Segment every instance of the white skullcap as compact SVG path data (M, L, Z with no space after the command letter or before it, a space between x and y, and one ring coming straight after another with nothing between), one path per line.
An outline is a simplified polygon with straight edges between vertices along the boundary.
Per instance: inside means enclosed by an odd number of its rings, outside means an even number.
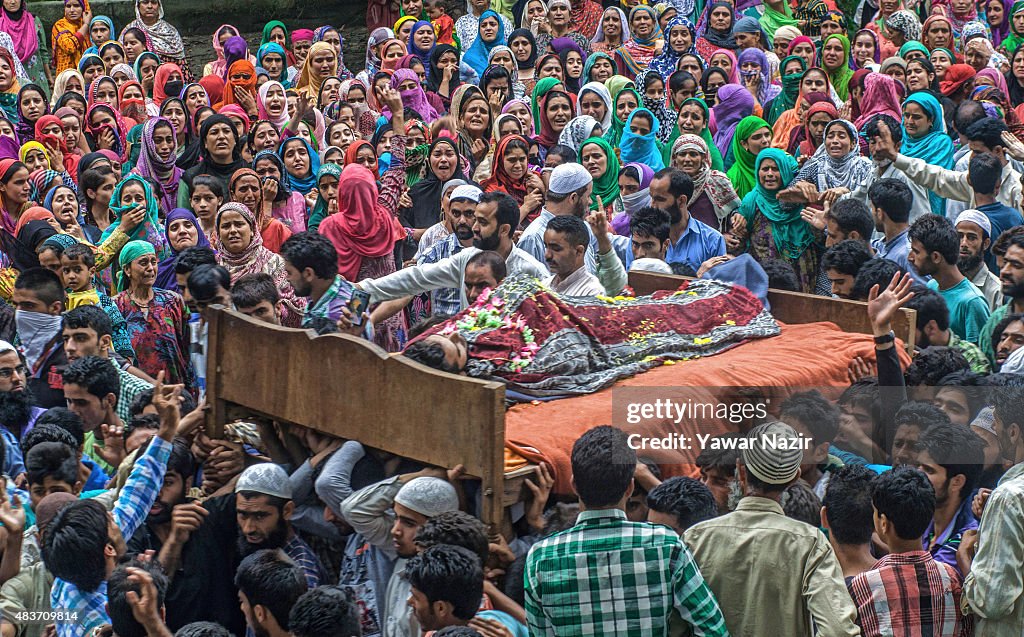
M249 491L288 500L292 500L292 489L287 472L277 464L267 462L253 465L244 470L239 477L235 489L235 493Z
M432 518L443 513L457 511L459 507L458 496L454 488L448 481L433 477L420 477L414 479L402 486L395 496L395 502L428 518Z
M771 485L786 484L795 479L799 471L803 457L802 445L798 443L803 441L789 425L776 421L763 423L751 430L747 436L751 443L742 450L743 461L748 472L763 482Z
M962 222L970 222L975 224L982 228L990 238L992 233L991 223L988 217L981 211L974 209L968 209L961 212L956 219L954 226L958 226Z
M451 193L450 200L463 199L467 199L472 201L478 203L481 196L483 194L480 188L472 185L458 185Z
M1009 374L1019 374L1024 373L1024 347L1021 347L1011 353L1000 367L999 372Z
M548 187L549 192L556 194L567 195L585 187L593 181L592 177L588 171L581 165L577 163L567 163L555 167L550 175Z
M0 340L0 355L9 351L17 352L18 350L10 343L8 341Z
M465 180L456 178L447 181L443 184L442 193L445 193L459 186L468 184Z
M671 266L661 259L649 258L644 257L633 261L630 266L629 271L651 272L665 274L673 274Z

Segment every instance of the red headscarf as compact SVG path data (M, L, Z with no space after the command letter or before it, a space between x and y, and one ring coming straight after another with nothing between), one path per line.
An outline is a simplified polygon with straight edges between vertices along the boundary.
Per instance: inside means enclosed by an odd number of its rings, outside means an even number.
M364 147L370 148L373 152L375 158L372 170L374 174L379 174L379 165L376 158L376 151L372 143L366 140L355 140L347 149L344 156L344 165L347 166L356 163L356 158L359 150Z
M823 100L812 104L808 109L804 117L803 124L805 133L804 138L799 145L801 155L809 157L817 150L818 144L816 144L807 130L808 123L813 115L820 113L825 113L833 119L840 119L838 111L833 103L829 100Z
M546 113L546 108L549 101L556 97L563 97L569 100L571 110L574 110L574 102L568 93L562 90L552 89L545 94L541 99L539 113L540 119L539 134L536 138L537 143L541 146L548 148L558 143L559 134L554 132L548 119Z
M43 115L36 121L34 129L34 138L45 146L51 146L59 148L63 154L68 152L63 134L59 135L54 135L44 134L43 130L48 126L56 124L62 132L64 127L61 119L53 115Z
M326 217L319 227L319 232L330 240L337 250L339 274L349 280L357 280L363 258L374 258L390 255L396 242L406 235L396 217L380 203L375 174L364 166L357 164L348 164L342 171L338 189L338 212Z
M153 85L153 102L159 106L169 97L178 97L175 95L167 95L165 91L165 85L168 81L172 73L176 72L183 77L181 69L177 64L170 63L160 64L156 72Z
M255 103L257 102L256 91L257 77L254 65L246 59L242 59L232 63L228 70L228 78L225 90L224 89L222 102L214 107L219 111L221 106L233 104L238 104L237 91L246 91L251 95ZM235 80L231 78L237 74L247 74L249 79L241 80Z
M139 81L131 80L124 83L118 91L118 102L122 116L133 121L137 124L143 124L148 118L148 114L146 110L146 104L144 99L126 100L124 96L127 88L131 86L137 87L142 95L146 95L143 88Z
M211 105L219 103L222 99L225 87L225 83L223 79L216 75L208 75L200 78L199 83L206 91Z
M528 154L529 143L524 137L517 135L510 135L501 139L498 144L493 157L491 175L482 181L480 185L484 192L502 191L512 196L521 206L527 193L525 178L518 181L512 178L505 169L503 161L510 141L517 140L525 144Z

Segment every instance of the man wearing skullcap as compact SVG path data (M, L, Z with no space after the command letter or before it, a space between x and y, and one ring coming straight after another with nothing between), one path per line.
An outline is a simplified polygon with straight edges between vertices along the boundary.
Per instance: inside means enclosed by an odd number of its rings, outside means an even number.
M520 217L518 205L512 197L500 191L481 194L475 213L473 248L465 248L457 254L433 264L423 264L409 267L376 279L364 279L355 286L370 293L372 303L405 297L444 288L457 288L460 292L461 308L468 307L469 303L464 292L465 268L469 258L480 251L493 250L499 253L506 261L508 275L523 273L542 279L548 276L547 268L534 256L514 244L513 235L519 225Z
M954 224L960 239L960 250L957 268L983 293L991 311L1001 305L1003 299L999 277L990 270L985 261L990 254L992 239L992 224L988 217L977 209L966 209L958 215Z
M799 479L804 447L812 441L799 436L789 425L779 422L765 422L753 428L741 442L742 464L738 471L744 495L733 512L695 525L685 532L684 539L721 606L730 633L734 635L786 635L855 636L861 634L855 623L856 612L846 588L840 565L827 539L817 528L785 516L779 500L787 487Z
M447 224L439 223L426 231L420 241L417 256L417 264L425 264L436 263L473 246L473 234L474 212L482 192L477 186L467 184L462 180L451 180L446 183L442 192L442 207ZM461 308L459 289L443 288L431 292L432 313L450 316L456 314ZM424 247L435 228L440 228L447 235Z
M417 554L418 549L414 541L416 534L426 521L438 515L459 509L459 499L455 488L445 479L446 473L442 470L428 468L416 473L399 475L370 485L352 494L341 503L340 512L343 519L371 545L367 550L378 551L396 561L384 595L377 591L377 599L384 599L384 607L379 609L384 637L419 637L421 630L413 610L408 604L411 588L407 579L403 576L406 561Z
M544 235L550 220L557 216L569 215L584 218L589 210L593 185L592 175L579 163L567 163L555 167L551 173L544 205L538 217L525 228L517 244L518 248L525 251L541 262L545 261ZM585 255L585 263L588 273L597 273L597 241L588 225L590 239Z

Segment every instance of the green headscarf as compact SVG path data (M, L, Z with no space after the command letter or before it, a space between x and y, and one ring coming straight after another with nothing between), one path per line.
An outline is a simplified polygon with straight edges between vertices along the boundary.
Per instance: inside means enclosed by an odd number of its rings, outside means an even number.
M286 25L282 22L278 20L272 20L265 25L262 32L262 38L260 44L260 46L271 42L270 36L273 29L280 26L283 30L285 35L285 49L290 50L291 46L290 37L290 33Z
M849 66L850 56L850 44L849 40L845 35L839 34L833 34L826 37L822 43L822 51L830 40L835 39L839 40L843 48L844 56L839 68L833 71L827 70L822 62L822 67L825 71L838 95L844 101L848 99L849 93L849 83L853 76L854 72Z
M135 260L143 256L150 254L156 255L155 247L147 241L141 240L132 240L124 245L119 254L118 260L120 265L120 269L117 273L116 278L116 291L121 292L128 288L130 281L123 271Z
M624 76L618 75L614 75L605 81L605 85L609 92L613 97L613 102L616 95L623 89L629 87L635 87L634 82Z
M1015 31L1012 18L1017 14L1024 11L1024 0L1017 0L1012 7L1009 15L1003 18L1009 21L1009 34L1004 39L1001 44L1009 57L1024 41L1024 34L1019 34Z
M146 210L143 221L126 235L132 240L145 240L156 248L157 256L162 259L171 254L164 228L159 218L159 204L148 181L138 174L129 174L116 184L111 197L110 209L114 214L114 220L101 235L101 243L119 229L124 213L128 211L129 207L119 205L124 188L129 184L136 182L140 184L143 190L146 203Z
M555 77L546 77L537 82L532 93L531 102L531 108L535 130L539 132L541 127L540 110L540 106L541 100L545 94L552 90L556 86L563 83Z
M584 65L583 75L581 81L584 84L593 80L590 78L590 74L596 61L601 58L606 59L612 64L613 69L616 67L615 62L611 55L605 52L595 52L589 55Z
M785 26L791 26L799 28L799 21L794 18L789 3L783 1L784 13L777 11L768 5L768 3L763 3L763 13L759 20L760 25L770 39L774 40L775 34L778 28Z
M126 137L130 150L130 156L127 162L122 165L122 170L124 174L130 173L134 169L137 164L141 150L143 124L138 124L130 129Z
M314 232L318 231L318 227L327 216L328 203L323 196L318 196L310 215L309 220L307 225L307 229ZM331 162L325 162L320 167L317 173L316 184L319 189L319 181L325 176L329 175L334 177L340 181L340 176L343 168Z
M619 119L617 115L617 102L620 95L625 92L632 92L636 98L638 107L643 104L642 98L637 90L631 86L619 90L614 96L612 106L612 114L610 130L605 133L604 138L607 141L614 147L618 147L624 130L626 125L624 121Z
M930 51L920 41L912 40L907 42L899 49L898 56L905 59L906 59L906 54L913 51L918 51L924 53L926 60L930 55Z
M794 74L785 75L781 76L782 92L772 100L765 114L765 119L772 127L780 116L788 110L795 108L799 96L801 79L806 69L806 61L800 56L791 55L783 59L780 65L780 74L786 67L788 62L795 60L799 62L802 71Z
M739 211L750 228L758 210L771 224L771 233L780 256L789 259L798 259L813 242L814 238L807 223L801 217L800 212L804 206L784 208L777 198L778 192L788 186L793 180L798 169L798 164L794 158L780 149L766 148L759 153L756 159L757 171L764 160L772 159L778 167L781 175L781 186L779 190L769 191L758 182L754 190L743 198Z
M582 148L589 144L599 145L606 157L606 170L601 176L593 180L593 190L590 210L597 210L597 197L601 198L602 203L606 206L619 197L618 177L620 169L620 162L613 148L605 139L597 137L590 137L584 141L580 148L580 159L582 159Z
M727 175L732 183L737 194L741 199L754 190L757 185L755 166L756 157L742 146L742 142L746 141L753 133L763 128L770 128L764 119L754 116L749 116L742 119L736 126L731 148L734 161L733 165L728 169Z
M697 104L703 111L706 124L699 135L708 147L712 170L725 172L723 157L714 142L707 123L710 121L710 110L705 101L697 97L686 98L680 106L680 110L688 104ZM663 160L666 166L672 166L672 148L675 142L682 133L678 127L678 116L674 125L673 132L668 142L664 146L662 154Z

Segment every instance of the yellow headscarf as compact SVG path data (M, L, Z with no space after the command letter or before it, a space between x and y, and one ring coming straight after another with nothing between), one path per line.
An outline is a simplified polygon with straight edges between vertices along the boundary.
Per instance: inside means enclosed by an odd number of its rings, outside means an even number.
M414 22L418 19L413 16L403 16L396 21L394 25L394 32L397 38L401 40L398 36L399 30L404 23L409 22Z
M301 95L305 95L313 106L318 106L317 102L321 86L326 77L318 75L317 71L312 66L312 61L317 54L324 51L332 53L335 57L335 73L337 69L337 52L333 45L322 40L312 45L305 58L295 89Z
M45 156L49 159L49 154L46 148L38 141L29 141L22 145L19 152L19 158L22 163L24 163L30 151L36 149L42 151Z

